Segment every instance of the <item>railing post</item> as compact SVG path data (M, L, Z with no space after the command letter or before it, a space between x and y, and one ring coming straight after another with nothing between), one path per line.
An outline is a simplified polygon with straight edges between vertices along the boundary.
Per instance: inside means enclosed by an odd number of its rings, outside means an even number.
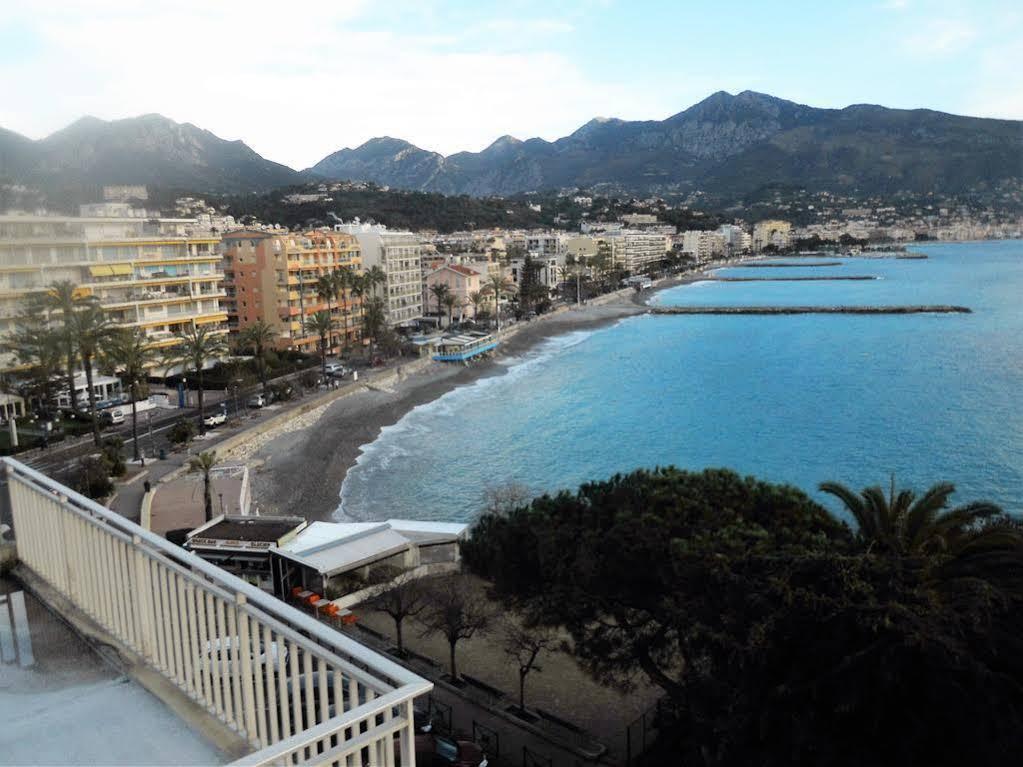
M245 735L252 744L258 744L255 703L255 696L252 673L251 645L248 615L244 608L247 601L245 594L236 593L234 611L236 615L237 636L231 638L232 648L236 659L241 662L237 664L236 671L240 668L243 715L240 720L244 723Z
M141 538L136 534L131 537L134 553L132 558L131 589L135 608L134 613L136 621L136 632L139 644L139 649L144 659L155 666L154 647L152 632L153 625L151 605L151 590L148 564L142 551Z

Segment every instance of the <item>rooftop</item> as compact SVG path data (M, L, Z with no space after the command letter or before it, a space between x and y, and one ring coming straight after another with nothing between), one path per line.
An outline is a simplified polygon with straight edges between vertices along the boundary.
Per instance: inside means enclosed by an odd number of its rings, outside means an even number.
M227 757L179 718L167 705L109 664L32 595L22 592L13 582L0 579L0 726L0 764L35 765L58 764L100 765L202 765L226 763Z
M195 538L212 539L223 541L235 541L276 543L288 534L305 526L305 520L299 517L249 516L230 515L218 517L189 533L189 539Z

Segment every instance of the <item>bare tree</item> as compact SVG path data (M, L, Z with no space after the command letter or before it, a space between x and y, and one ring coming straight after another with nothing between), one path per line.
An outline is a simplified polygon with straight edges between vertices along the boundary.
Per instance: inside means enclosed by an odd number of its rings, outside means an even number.
M541 672L542 668L538 661L541 655L552 651L558 648L559 642L556 632L553 628L542 626L524 626L508 618L503 625L503 652L518 665L519 683L519 709L524 712L524 691L526 678L531 671Z
M450 651L450 674L452 681L457 681L456 648L459 641L469 639L478 633L484 633L488 628L491 618L491 604L483 592L465 575L456 575L431 580L429 594L429 604L420 619L426 628L423 636L433 633L441 633L448 643Z
M502 484L489 486L484 489L482 503L482 515L506 516L516 509L529 503L535 495L526 485L513 482L508 482Z
M428 588L422 578L418 578L408 571L403 571L391 581L392 585L379 592L365 603L369 608L385 613L391 617L395 625L397 647L399 654L404 655L403 632L403 623L405 619L419 615L430 605Z

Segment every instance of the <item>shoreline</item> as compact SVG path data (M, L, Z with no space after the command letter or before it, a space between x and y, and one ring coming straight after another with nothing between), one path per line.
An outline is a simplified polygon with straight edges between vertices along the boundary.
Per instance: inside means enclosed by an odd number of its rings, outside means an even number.
M746 258L711 261L696 272L662 279L652 290L643 291L623 290L597 297L580 306L573 305L529 322L517 323L503 338L495 356L467 367L438 362L403 377L390 386L377 386L371 382L363 389L327 405L315 418L259 440L243 459L249 468L254 511L259 514L299 516L311 521L336 521L334 515L340 504L340 492L347 473L356 465L364 447L376 440L383 428L394 425L415 408L433 402L453 390L491 376L503 375L508 369L498 361L527 353L550 338L581 330L594 330L614 324L624 318L651 312L650 297L664 290L709 279L711 270L737 265Z
M499 361L527 353L548 339L575 331L594 330L611 325L624 318L645 313L650 308L632 300L631 296L616 296L609 302L569 308L521 325L501 341L499 353L488 359L467 367L444 363L434 363L387 386L369 383L364 390L353 393L326 406L311 423L288 429L263 440L244 459L250 470L251 489L255 513L300 516L310 521L336 521L334 515L340 503L340 491L346 475L356 463L364 447L376 440L383 428L394 425L415 408L433 402L453 390L485 378L504 374L508 369ZM693 278L659 286L657 290L697 280ZM649 298L649 290L641 296Z

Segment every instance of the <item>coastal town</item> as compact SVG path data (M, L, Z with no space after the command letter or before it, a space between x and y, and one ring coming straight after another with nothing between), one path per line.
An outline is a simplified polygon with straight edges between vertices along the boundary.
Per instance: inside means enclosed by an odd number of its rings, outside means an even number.
M0 585L0 767L1013 767L1023 753L1023 103L1023 14L1008 0L796 3L532 2L145 2L7 2L0 21Z

